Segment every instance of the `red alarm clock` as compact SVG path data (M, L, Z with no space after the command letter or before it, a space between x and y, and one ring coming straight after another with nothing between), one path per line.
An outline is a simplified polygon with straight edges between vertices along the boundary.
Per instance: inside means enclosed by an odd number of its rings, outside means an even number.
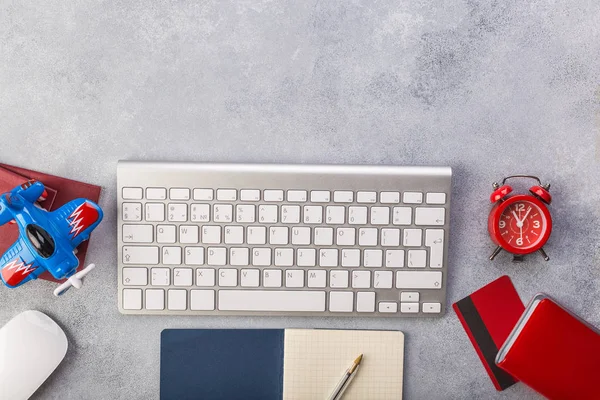
M542 185L540 179L534 176L524 175L513 175L503 179L502 184L493 183L494 191L489 199L495 204L489 215L488 228L491 239L498 246L490 257L492 261L502 249L514 255L514 261L522 261L524 255L539 252L547 262L549 258L543 248L551 235L552 227L552 220L547 205L551 204L550 184ZM527 178L537 181L537 185L530 188L530 194L518 194L509 196L513 190L511 186L506 185L506 181L514 178Z

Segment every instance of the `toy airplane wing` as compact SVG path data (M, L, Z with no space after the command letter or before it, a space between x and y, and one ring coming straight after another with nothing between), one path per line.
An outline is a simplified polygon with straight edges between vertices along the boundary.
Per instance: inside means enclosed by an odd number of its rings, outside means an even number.
M88 239L91 233L101 221L103 217L103 213L100 207L92 201L84 199L76 199L66 204L57 210L51 212L49 218L60 231L62 233L67 236L73 249L77 247L84 241Z
M46 270L42 267L36 264L36 259L35 255L31 253L23 239L19 238L0 259L0 275L3 282L9 287L14 288L19 286L35 278Z

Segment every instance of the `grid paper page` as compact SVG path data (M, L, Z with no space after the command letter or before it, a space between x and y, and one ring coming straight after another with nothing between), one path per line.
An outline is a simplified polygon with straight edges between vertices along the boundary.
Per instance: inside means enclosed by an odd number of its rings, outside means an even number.
M284 400L314 400L327 399L345 372L350 367L357 356L364 354L359 371L343 396L343 400L379 400L390 399L397 400L402 399L403 379L404 333L397 331L318 330L287 329L285 333L284 362Z

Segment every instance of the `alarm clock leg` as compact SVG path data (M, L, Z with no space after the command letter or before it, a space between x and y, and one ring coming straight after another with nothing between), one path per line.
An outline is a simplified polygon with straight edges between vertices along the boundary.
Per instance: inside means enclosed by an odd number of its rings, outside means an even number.
M545 261L548 261L549 259L549 257L542 247L539 251L540 253L543 257Z
M489 259L491 260L495 260L493 259L501 252L502 248L501 246L498 246L494 251L490 257Z

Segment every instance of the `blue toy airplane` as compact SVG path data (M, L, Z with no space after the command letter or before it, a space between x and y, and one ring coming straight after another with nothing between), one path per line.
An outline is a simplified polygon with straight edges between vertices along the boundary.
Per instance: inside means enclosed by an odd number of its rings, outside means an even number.
M35 279L45 271L49 271L56 280L69 279L53 292L59 297L72 286L78 288L82 286L81 278L94 268L94 263L77 273L79 262L76 256L76 248L87 239L103 218L103 212L98 205L88 199L76 199L66 204L57 210L48 212L35 203L46 194L42 182L31 180L0 196L0 226L9 223L15 223L19 226L20 237L0 259L0 276L4 284L11 288L15 288L31 280Z

